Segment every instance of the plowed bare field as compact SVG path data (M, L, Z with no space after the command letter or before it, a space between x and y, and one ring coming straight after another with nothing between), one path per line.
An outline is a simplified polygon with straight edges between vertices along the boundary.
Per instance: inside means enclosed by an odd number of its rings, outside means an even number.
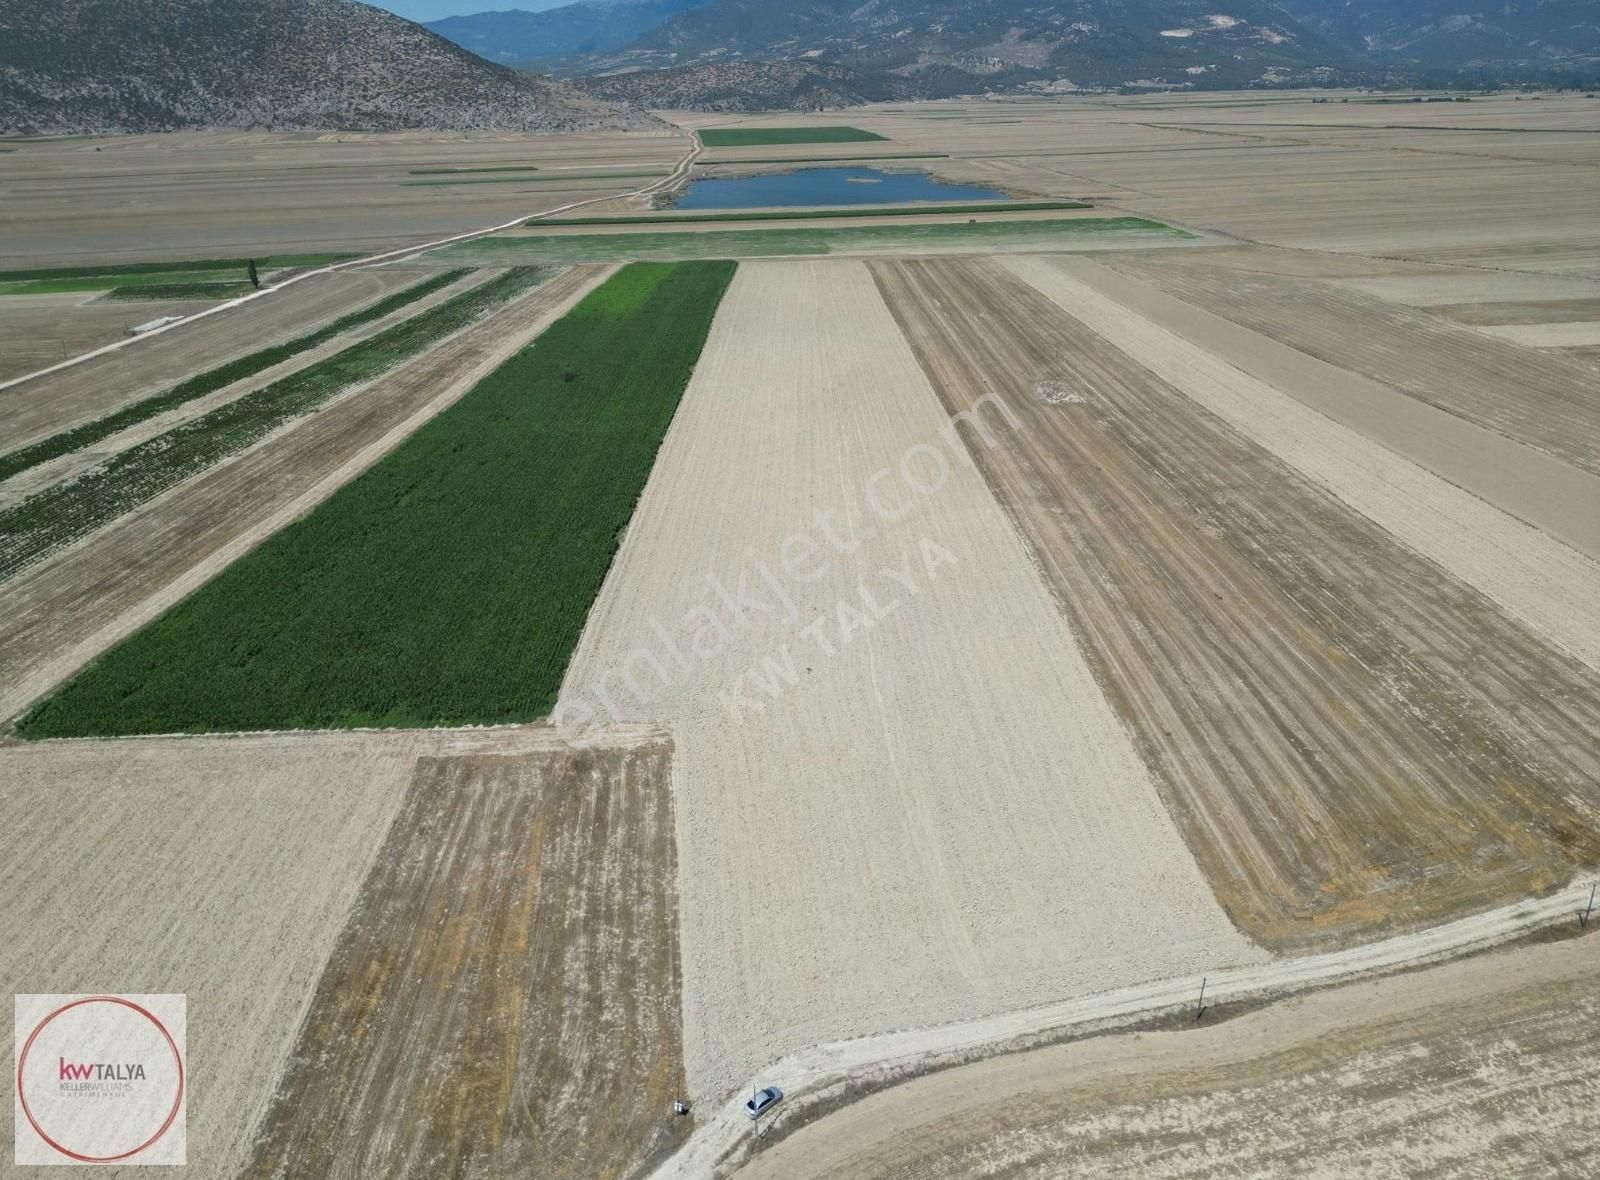
M423 757L319 983L244 1177L496 1178L522 1174L548 1180L609 1180L630 1175L689 1128L671 1109L683 1093L669 741L660 740L623 750Z
M949 413L969 408L977 390L999 390L1026 420L1010 450L972 448L997 494L1024 533L1103 688L1130 729L1226 909L1247 932L1277 948L1315 947L1429 922L1550 888L1600 860L1600 678L1228 425L993 262L931 261L870 264Z
M604 276L607 268L574 268L513 301L419 357L147 505L8 584L0 598L0 713L8 718L76 668L189 592L263 537L300 514L367 465L427 416L436 413L541 331Z
M688 1082L697 1100L717 1100L786 1052L844 1037L977 1015L1262 956L1226 922L1018 537L981 478L944 437L949 422L860 262L743 263L734 279L567 676L556 718L614 706L621 721L662 722L675 736ZM1011 434L992 406L984 412L1000 447Z
M1495 430L1600 475L1600 398L1595 397L1592 376L1579 362L1559 355L1532 352L1515 344L1444 324L1435 315L1327 281L1246 273L1174 258L1160 264L1125 255L1114 265L1195 304L1337 366L1359 373L1442 409ZM1431 281L1426 279L1383 280L1368 284Z

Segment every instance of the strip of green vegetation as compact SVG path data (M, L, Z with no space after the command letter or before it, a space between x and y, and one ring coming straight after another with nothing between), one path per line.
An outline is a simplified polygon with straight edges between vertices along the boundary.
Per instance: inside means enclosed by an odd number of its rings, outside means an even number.
M94 664L24 718L18 730L28 737L371 726L422 726L524 722L546 714L553 705L570 656L697 359L734 266L726 263L629 266L375 466Z
M860 154L846 156L770 157L731 159L698 159L695 165L707 167L725 165L820 163L836 163L840 164L869 163L888 160L918 160L950 158L948 153L891 153L866 155Z
M246 281L228 281L222 282L160 283L135 284L114 288L106 293L105 298L113 300L191 300L228 298L252 290L252 285Z
M1071 200L1053 201L996 201L972 204L937 204L886 206L853 206L836 208L781 211L764 210L726 213L625 215L531 220L525 224L534 228L580 226L647 224L677 224L767 221L795 221L840 218L870 218L949 214L1004 213L1090 209L1092 204Z
M81 277L0 282L0 295L39 295L96 292L137 287L224 281L243 281L246 273L242 267L237 273L239 278L221 278L222 272L210 270L160 272L115 276Z
M707 147L738 147L767 145L885 141L887 137L849 126L801 126L797 127L733 128L712 128L699 132L702 144Z
M466 276L470 267L440 273L291 340L246 355L191 377L170 389L135 402L111 414L0 456L0 480L4 480L38 465L88 446L148 419L254 375L362 325L384 317Z
M722 229L705 232L673 232L492 236L447 246L434 253L438 260L483 265L504 265L536 261L556 264L627 259L668 261L822 255L881 250L937 250L954 246L982 246L1039 250L1066 249L1084 238L1109 234L1137 234L1153 238L1190 238L1194 235L1152 220L1134 217L1019 220L990 219L971 224L959 221L818 228Z
M502 166L470 167L446 167L411 169L407 171L411 175L446 175L513 172L530 172L540 170L534 165L504 165Z
M105 286L124 285L135 280L131 276L152 275L187 275L194 272L247 269L247 258L234 258L142 263L108 263L96 265L15 270L0 270L0 282L66 279L99 278L115 280ZM350 253L325 253L270 256L255 259L260 271L292 269L329 264L357 257Z
M53 485L0 512L0 581L4 581L42 557L113 520L187 478L254 443L290 419L313 411L346 389L389 370L478 318L491 308L545 280L548 270L520 267L416 315L338 353L117 454L72 480Z

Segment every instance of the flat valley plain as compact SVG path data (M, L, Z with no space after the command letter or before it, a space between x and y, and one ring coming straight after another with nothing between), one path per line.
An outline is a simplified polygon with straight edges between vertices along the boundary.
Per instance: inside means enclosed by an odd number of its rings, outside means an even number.
M784 1085L780 1059L823 1042L971 1018L1244 963L1291 970L1298 953L1411 935L1452 918L1576 888L1600 867L1600 360L1600 102L1562 94L1423 104L1301 93L1004 100L877 106L834 116L672 116L684 127L858 126L883 140L717 147L718 168L755 171L796 155L862 163L915 155L939 176L1094 209L976 215L989 246L898 214L870 247L839 219L762 220L777 257L739 263L638 500L594 603L523 579L484 590L586 620L550 726L0 742L1 977L16 991L188 991L194 1039L189 1161L207 1174L641 1173L751 1078ZM0 483L0 505L20 503L501 275L501 243L583 238L583 253L415 354L280 425L0 583L0 712L8 725L165 613L352 484L616 276L635 227L559 227L559 218L485 243L315 276L56 373L0 388L0 453L60 435L460 266L478 268L404 309ZM805 1157L817 1174L1050 1176L1067 1157L1092 1170L1145 1141L1177 1175L1206 1174L1172 1126L1215 1128L1234 1171L1366 1169L1418 1135L1474 1143L1516 1168L1585 1175L1589 1140L1562 1154L1556 1124L1600 1095L1593 1038L1558 1035L1595 1015L1571 991L1581 941L1474 960L1549 982L1542 994L1451 984L1430 995L1500 1004L1522 1023L1441 1023L1422 1000L1346 988L1313 1042L1281 1003L1262 1009L1264 1053L1233 1054L1226 1029L1168 1032L1178 1056L1105 1070L1074 1057L1015 1059L1027 1098L1008 1119L974 1107L964 1069L925 1080L883 1138L846 1110L831 1151ZM393 249L592 201L572 217L641 215L691 147L687 134L579 137L191 135L23 142L1 158L0 268ZM75 296L57 352L125 338L99 298ZM1362 1139L1295 1136L1327 1087L1346 1094ZM41 356L32 311L0 331L0 382ZM1504 1135L1393 1101L1410 1087L1488 1112ZM1182 230L1117 236L1036 228L1125 216ZM135 891L86 871L91 857L161 866ZM364 648L306 645L306 683L317 680ZM752 1166L797 1176L804 1128ZM488 611L459 625L480 651L507 640ZM356 1049L399 1067L384 1081L337 1068ZM1546 1088L1546 1104L1490 1068L1505 1060ZM396 497L390 523L451 527ZM788 258L804 232L824 235L832 258ZM1270 1137L1242 1132L1228 1102L1270 1118ZM1467 1166L1444 1148L1414 1161L1450 1176ZM268 587L288 603L308 585L289 567ZM249 636L196 664L249 663ZM489 1055L497 1072L469 1084L463 1062ZM710 241L732 227L648 229Z

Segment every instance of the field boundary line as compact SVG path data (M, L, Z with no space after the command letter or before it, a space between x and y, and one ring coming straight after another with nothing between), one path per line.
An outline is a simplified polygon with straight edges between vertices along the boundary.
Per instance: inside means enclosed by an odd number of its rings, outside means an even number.
M774 1084L783 1088L787 1107L836 1095L852 1080L872 1073L894 1081L914 1073L1035 1047L1045 1039L1076 1029L1089 1033L1194 1005L1203 979L1197 973L947 1025L899 1031L820 1045L779 1059L734 1093L706 1122L699 1124L683 1147L650 1174L650 1180L695 1180L724 1175L746 1160L739 1149L751 1139L750 1121L742 1109L751 1086ZM1572 882L1549 896L1513 903L1441 925L1351 948L1220 970L1203 975L1209 1007L1225 1000L1264 996L1276 1001L1299 991L1420 966L1484 949L1574 915L1589 895Z
M136 336L116 341L32 372L0 382L0 391L73 367L88 360L117 351L175 329L285 289L304 280L362 266L402 261L442 246L490 235L515 228L524 224L603 202L650 195L678 183L685 178L704 149L697 132L689 132L691 143L689 150L668 175L638 189L579 201L537 213L522 215L509 222L466 232L423 243L353 259L306 271L233 300L226 301Z
M572 291L527 324L525 330L504 337L481 357L479 363L444 389L419 410L367 444L339 466L253 526L225 542L199 562L89 635L0 691L0 718L8 729L24 710L69 679L74 673L191 594L260 543L305 514L384 457L412 433L470 391L482 378L541 334L618 268L609 264L585 273L581 267L569 268L566 274L581 276ZM218 464L177 485L112 524L128 521L136 513L149 512L220 468ZM49 568L66 555L93 543L105 530L97 530L25 572L26 577ZM307 421L303 416L223 462L230 463L271 444ZM530 297L563 279L558 275L526 293ZM340 395L340 402L370 387L369 381Z

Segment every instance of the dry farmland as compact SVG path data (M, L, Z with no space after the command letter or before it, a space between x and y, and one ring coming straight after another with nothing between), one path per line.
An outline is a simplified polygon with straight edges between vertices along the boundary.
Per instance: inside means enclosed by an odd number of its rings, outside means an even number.
M127 324L201 304L109 301L88 290L0 297L0 818L0 981L15 991L177 991L189 994L189 1163L201 1176L644 1176L687 1144L664 1174L839 1177L1592 1174L1600 1145L1583 1118L1598 1096L1592 936L1434 962L1569 916L1600 866L1600 104L1569 95L1425 105L1287 92L892 103L834 115L679 115L680 132L579 136L189 134L8 143L0 183L0 270L407 249L473 231L475 239L311 275L155 335L128 340ZM842 161L909 167L1069 208L590 223L522 222L546 211L642 218L677 181ZM698 166L688 129L847 123L883 140L716 146ZM1199 1024L1171 1016L1171 993L1246 971L1255 981ZM756 1141L736 1106L752 1080L790 1089L773 1135ZM118 708L131 731L297 725L419 727L136 738L106 736ZM559 701L479 716L491 694L454 693L449 714L394 706L493 681L495 702ZM281 698L317 710L256 716L265 651ZM117 339L126 345L42 376L27 370ZM1106 1032L1112 1008L1145 1030Z

